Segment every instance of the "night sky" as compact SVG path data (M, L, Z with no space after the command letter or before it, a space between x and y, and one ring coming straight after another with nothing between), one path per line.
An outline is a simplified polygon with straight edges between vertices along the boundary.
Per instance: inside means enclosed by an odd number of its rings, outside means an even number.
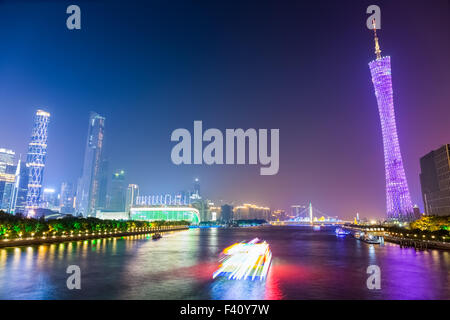
M383 55L391 55L395 106L401 149L413 202L423 208L419 180L419 157L450 141L449 34L449 4L447 0L419 1L175 1L106 1L0 1L0 145L25 155L36 108L43 108L51 113L48 154L44 186L59 188L61 181L75 182L81 173L89 113L92 109L106 117L106 155L110 162L110 169L124 169L127 173L127 182L139 184L142 194L174 192L191 188L194 177L199 177L203 196L216 201L256 203L276 209L309 202L325 213L351 219L357 212L366 217L385 217L385 183L381 128L368 63L374 59L373 34L365 27L367 6L373 4L381 6L381 29L378 33ZM276 176L259 176L260 165L242 166L173 165L170 158L172 130L185 127L193 133L193 120L203 120L203 128L258 128L280 128L280 170ZM71 3L81 6L82 29L74 31L66 28L66 9Z

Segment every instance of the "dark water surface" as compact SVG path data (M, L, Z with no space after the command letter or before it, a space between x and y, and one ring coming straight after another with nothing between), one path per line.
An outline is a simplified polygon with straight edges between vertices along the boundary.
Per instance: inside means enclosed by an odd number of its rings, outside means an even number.
M370 245L351 238L336 238L333 229L314 231L308 227L283 227L268 226L252 228L224 229L193 229L165 234L162 239L155 241L148 236L135 236L26 247L0 249L0 299L7 299L450 299L450 253L436 250L418 251L411 249L401 249L398 245L386 243L383 247ZM218 258L221 251L233 243L252 239L256 237L266 240L271 246L273 261L266 281L236 281L219 278L212 280L212 273L218 268ZM78 265L81 269L81 290L68 290L66 284L67 276L66 269L69 265ZM381 270L381 290L369 290L366 285L367 276L366 270L369 265L378 265Z

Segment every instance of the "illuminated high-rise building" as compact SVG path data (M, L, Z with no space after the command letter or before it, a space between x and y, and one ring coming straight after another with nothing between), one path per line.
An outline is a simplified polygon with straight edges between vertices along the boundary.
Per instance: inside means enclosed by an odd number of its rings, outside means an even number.
M259 219L269 221L270 219L271 212L270 208L266 207L261 207L257 205L249 204L243 204L242 206L238 206L234 207L233 211L233 215L234 219L238 220Z
M118 170L113 173L111 181L110 202L108 209L112 211L122 212L125 211L126 203L126 195L127 189L126 191L125 176L125 170Z
M29 144L26 165L28 169L28 188L26 202L26 214L30 216L34 216L34 210L38 208L41 200L42 184L47 152L48 127L50 118L50 113L38 109L35 115L31 139Z
M16 174L17 166L14 165L15 157L15 152L8 149L0 148L0 210L10 213L14 211L15 184L17 178Z
M409 220L413 218L413 208L402 159L396 125L394 109L391 70L391 62L389 56L382 57L375 26L375 21L373 21L375 38L375 49L376 59L370 62L369 64L380 116L383 140L384 155L386 184L386 196L387 216L389 220Z
M420 166L421 168L420 179L423 199L424 203L425 213L428 215L438 215L443 216L450 215L450 144L446 144L437 149L427 154L420 159Z
M195 178L194 181L194 187L193 194L193 198L198 199L200 198L200 183L198 178Z
M96 210L99 206L100 180L101 176L101 166L103 158L103 146L104 134L105 118L94 112L91 112L89 120L88 130L82 175L78 183L76 199L76 213L85 216L95 216Z
M129 212L131 207L137 204L137 198L139 195L139 186L135 184L129 184L127 190L126 196L126 200L125 211L128 212Z
M15 153L13 150L2 148L0 148L0 173L4 173L7 171L7 167L10 166L14 165L15 157Z
M100 209L101 210L105 210L108 206L108 192L109 170L109 160L105 158L101 161L99 177L99 188L98 193L96 210Z
M229 222L233 220L233 206L225 204L221 206L221 220L225 222Z
M40 207L43 208L52 210L57 211L59 211L59 196L60 196L56 190L52 188L44 188L42 194L41 199L41 203Z
M60 197L60 212L66 214L72 214L74 211L74 194L75 194L74 190L74 186L72 183L68 182L64 182L61 184Z
M306 206L302 205L292 205L291 208L291 213L290 213L292 218L305 218L307 213L307 210L305 210Z
M26 210L27 197L28 189L29 171L27 166L19 159L17 166L13 200L12 207L12 211L16 214L24 214Z

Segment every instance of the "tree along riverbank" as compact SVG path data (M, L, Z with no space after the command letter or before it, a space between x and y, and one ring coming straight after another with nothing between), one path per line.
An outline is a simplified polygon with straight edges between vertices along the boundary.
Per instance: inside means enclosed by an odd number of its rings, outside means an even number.
M94 232L90 233L55 236L32 237L26 238L6 239L0 240L0 248L9 247L25 246L52 243L70 242L75 241L85 240L127 236L156 233L161 233L175 231L187 230L190 228L187 226L166 226L150 228L137 228L132 231L114 231Z

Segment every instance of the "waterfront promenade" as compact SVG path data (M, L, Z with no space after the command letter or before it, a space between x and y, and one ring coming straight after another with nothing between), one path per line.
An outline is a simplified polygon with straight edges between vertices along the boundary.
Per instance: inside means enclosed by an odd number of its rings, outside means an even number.
M74 241L95 239L128 236L144 234L159 233L174 231L187 230L189 226L161 226L159 227L148 227L134 228L128 231L110 231L88 232L74 234L54 236L31 237L20 239L4 239L0 241L0 248L9 247L35 245L50 243L54 243Z

